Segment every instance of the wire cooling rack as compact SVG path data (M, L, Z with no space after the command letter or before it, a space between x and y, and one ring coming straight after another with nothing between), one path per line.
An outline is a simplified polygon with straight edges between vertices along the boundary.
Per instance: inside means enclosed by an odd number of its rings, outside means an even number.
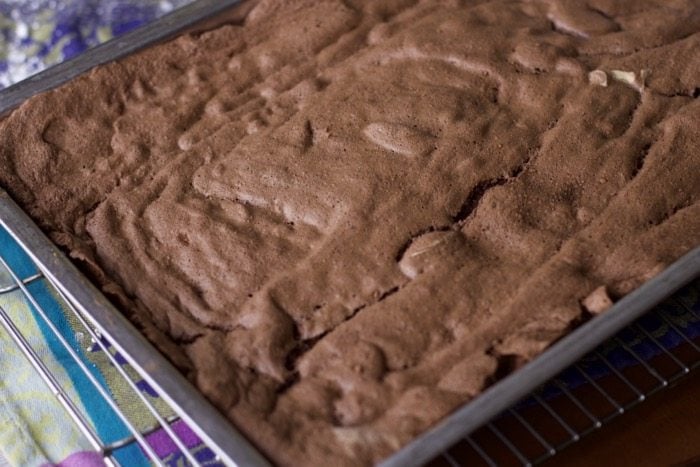
M123 438L112 440L105 440L98 434L89 417L70 396L66 388L50 370L40 356L40 349L34 348L27 337L21 332L18 322L27 316L12 316L8 310L0 306L0 323L37 373L65 410L66 414L85 437L94 450L102 456L106 465L112 466L119 465L117 458L120 451L135 444L139 446L144 456L154 465L223 465L208 447L198 442L195 447L182 433L182 421L173 408L161 399L157 407L153 400L160 395L142 379L144 375L129 365L123 357L114 350L109 337L100 334L64 295L36 268L34 273L22 277L16 268L10 267L10 261L0 255L0 296L8 294L20 294L60 344L100 396L107 409L112 411L116 423L122 423L129 434ZM60 304L63 310L78 322L81 330L75 332L78 341L85 342L87 335L91 352L101 352L127 384L134 397L128 399L141 405L137 408L131 407L131 413L146 411L154 422L148 427L138 427L139 422L128 416L108 389L94 375L85 359L79 355L79 350L69 343L69 337L55 323L46 307L37 296L37 286L45 286ZM167 436L179 451L178 455L164 459L148 439L157 432L161 436Z
M534 465L542 462L631 409L649 397L681 379L700 366L700 280L696 280L610 339L527 397L451 447L429 462L429 466Z
M700 365L700 280L696 280L556 377L529 396L433 459L430 465L534 465L550 457L689 373ZM223 465L206 445L193 448L177 433L176 425L183 422L175 409L158 407L152 403L153 389L144 384L142 373L131 367L112 347L109 336L101 335L67 298L49 280L36 265L32 273L22 275L0 254L0 296L13 293L22 295L70 355L119 422L128 429L129 435L118 440L102 440L86 415L80 410L19 329L16 321L23 316L13 316L0 306L0 323L63 407L66 413L108 465L119 465L116 454L127 446L138 445L146 457L155 465ZM34 289L39 283L50 289L67 313L73 314L88 337L93 351L102 352L128 384L141 407L152 416L154 423L147 428L139 427L122 409L106 387L94 377L83 360L51 318L36 296ZM149 436L159 430L181 450L175 461L163 459L148 440Z

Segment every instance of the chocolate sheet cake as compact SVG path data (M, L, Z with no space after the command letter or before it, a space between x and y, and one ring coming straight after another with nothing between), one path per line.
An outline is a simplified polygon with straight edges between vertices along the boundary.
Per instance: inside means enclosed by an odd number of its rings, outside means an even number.
M603 310L700 243L700 2L694 0L372 1L263 0L251 5L243 21L153 47L29 100L0 124L0 183L200 390L276 463L287 465L355 465L379 461L523 362L528 361L582 320Z

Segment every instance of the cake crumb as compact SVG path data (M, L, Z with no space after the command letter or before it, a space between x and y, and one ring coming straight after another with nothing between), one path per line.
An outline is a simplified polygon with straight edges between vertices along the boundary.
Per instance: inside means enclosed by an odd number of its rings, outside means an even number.
M595 315L597 315L607 310L613 305L613 301L609 296L605 285L601 285L588 295L582 302L582 304L586 310Z
M608 86L608 79L607 74L605 71L598 69L592 71L588 73L589 83L591 84L606 87Z
M640 92L642 92L646 86L646 81L650 73L650 69L641 69L638 75L634 72L630 71L618 70L611 70L610 74L612 78L618 81L628 85Z

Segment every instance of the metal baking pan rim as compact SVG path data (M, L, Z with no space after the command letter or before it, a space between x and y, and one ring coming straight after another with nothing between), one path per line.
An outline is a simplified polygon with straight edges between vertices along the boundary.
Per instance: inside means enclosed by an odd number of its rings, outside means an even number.
M27 252L54 284L103 332L114 337L116 347L133 366L144 371L147 381L181 412L183 417L204 440L212 444L221 458L228 464L270 465L260 452L171 365L56 247L14 201L0 187L0 223ZM384 467L420 465L468 434L551 378L700 274L700 246L685 255L657 276L623 298L610 309L564 337L522 368L497 383L464 405L379 464ZM49 68L34 76L0 91L0 117L15 108L34 95L56 87L100 65L108 63L155 44L240 4L242 0L199 0L145 26L87 51L73 59Z

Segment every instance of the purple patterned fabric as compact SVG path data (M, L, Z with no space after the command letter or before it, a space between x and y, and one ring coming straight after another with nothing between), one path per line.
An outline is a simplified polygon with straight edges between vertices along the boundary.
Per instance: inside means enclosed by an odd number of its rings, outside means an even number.
M59 467L104 467L105 465L101 455L95 452L76 452L54 466ZM41 467L51 467L51 464L47 464Z
M68 59L91 47L107 40L125 33L158 17L177 7L189 3L193 0L2 0L0 4L0 89L19 81L40 71L46 67Z

